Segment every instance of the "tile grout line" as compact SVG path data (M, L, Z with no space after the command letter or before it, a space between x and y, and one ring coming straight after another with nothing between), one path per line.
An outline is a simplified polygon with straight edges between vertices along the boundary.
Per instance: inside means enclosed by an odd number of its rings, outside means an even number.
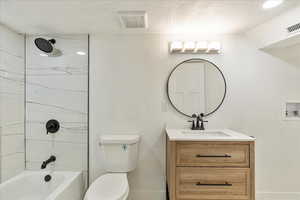
M26 149L27 151L26 144L26 114L27 110L25 109L27 109L26 102L27 91L26 86L27 86L26 81L27 83L26 74L26 68L27 62L26 64L27 60L26 58L27 56L27 47L26 42L27 36L28 35L24 34L24 169L25 171L27 167L26 160Z
M90 140L90 120L90 36L88 33L88 72L87 77L88 85L87 92L88 90L87 97L87 187L89 187L90 175Z

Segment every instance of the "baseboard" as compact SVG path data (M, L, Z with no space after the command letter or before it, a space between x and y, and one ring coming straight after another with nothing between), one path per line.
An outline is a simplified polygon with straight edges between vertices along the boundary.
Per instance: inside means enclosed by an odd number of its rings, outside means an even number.
M300 200L300 192L257 192L256 195L256 200Z

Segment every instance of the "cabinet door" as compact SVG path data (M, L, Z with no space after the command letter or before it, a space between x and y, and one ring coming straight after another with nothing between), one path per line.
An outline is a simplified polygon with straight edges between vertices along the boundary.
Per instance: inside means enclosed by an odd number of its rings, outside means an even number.
M235 143L237 144L231 143L216 143L204 142L206 143L200 142L177 142L177 153L176 166L188 166L211 167L249 167L249 144Z
M176 199L179 200L245 200L250 198L250 169L236 168L210 168L188 167L176 167Z

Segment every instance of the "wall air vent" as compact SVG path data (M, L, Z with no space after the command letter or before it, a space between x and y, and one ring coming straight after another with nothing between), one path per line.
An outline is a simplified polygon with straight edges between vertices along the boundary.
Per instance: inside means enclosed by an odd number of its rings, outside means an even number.
M288 27L287 29L288 33L294 33L300 31L300 23L293 25Z
M148 26L148 22L147 15L146 11L118 11L118 14L122 28L127 29L146 29Z

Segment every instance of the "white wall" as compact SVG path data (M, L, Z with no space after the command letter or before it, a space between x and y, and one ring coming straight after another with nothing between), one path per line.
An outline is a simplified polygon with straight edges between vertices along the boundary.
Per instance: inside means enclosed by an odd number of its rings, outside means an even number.
M0 182L14 176L23 170L25 161L24 160L24 36L16 33L3 26L0 26L0 112Z
M169 55L168 50L168 41L175 39L208 39L201 37L185 37L165 35L105 35L100 34L91 36L90 92L90 144L91 178L94 179L104 172L102 156L98 144L99 134L113 134L122 132L139 131L143 137L140 147L140 160L137 169L129 175L131 196L131 200L156 200L165 199L165 136L164 129L166 125L179 127L187 125L186 118L178 114L170 107L166 95L166 82L168 75L174 66L182 60L194 57L206 58L218 65L224 73L228 84L228 94L224 103L220 110L208 119L208 128L228 128L257 137L257 175L257 193L271 193L261 195L261 197L270 197L279 196L277 192L300 192L299 174L300 162L299 155L300 149L300 123L296 121L282 121L282 109L284 100L300 100L299 86L300 82L300 68L288 64L256 49L244 36L226 36L219 38L223 44L223 53L219 55Z

